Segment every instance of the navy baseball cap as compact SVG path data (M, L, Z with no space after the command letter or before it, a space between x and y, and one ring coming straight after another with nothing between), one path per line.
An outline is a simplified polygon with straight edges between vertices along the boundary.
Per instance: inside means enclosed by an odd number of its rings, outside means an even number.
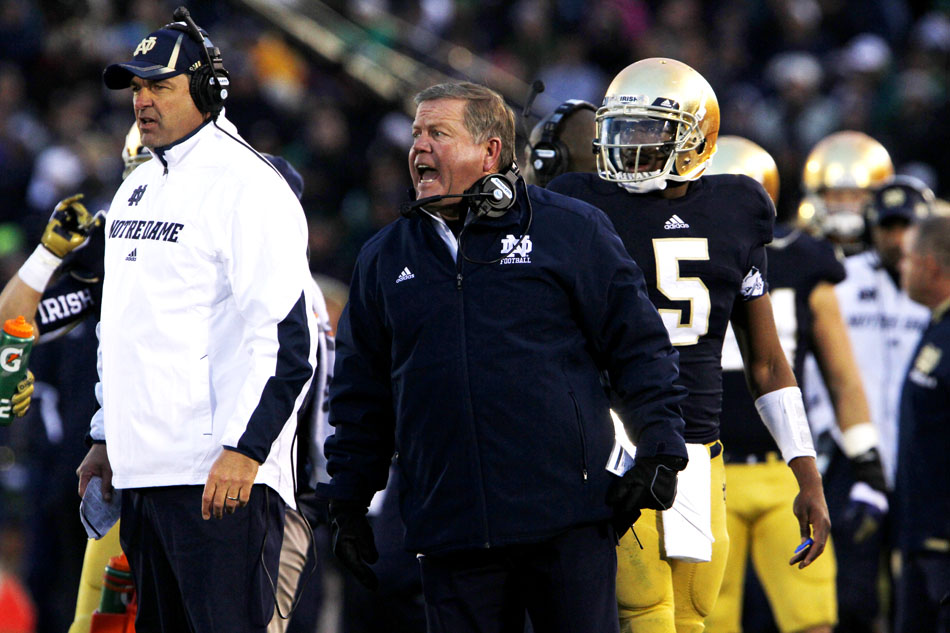
M179 25L183 28L187 28L182 21L168 25L148 35L138 44L133 52L131 61L112 64L103 71L103 81L108 88L116 90L127 88L131 85L133 75L143 79L156 81L184 73L192 73L205 63L201 44L197 42L185 31L171 27Z
M912 224L931 215L934 202L934 193L924 183L913 177L899 175L894 177L876 189L868 209L868 218L872 225L887 224L896 220L901 220Z

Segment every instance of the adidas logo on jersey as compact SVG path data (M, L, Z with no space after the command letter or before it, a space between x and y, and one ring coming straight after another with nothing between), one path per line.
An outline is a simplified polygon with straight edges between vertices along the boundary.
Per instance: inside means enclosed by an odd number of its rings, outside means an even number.
M411 279L415 276L406 266L401 272L397 278L396 282L397 284Z
M133 249L127 256L125 259L127 261L136 261L137 259L137 249Z
M680 229L684 229L689 228L689 224L688 224L677 215L675 214L668 219L664 225L664 229L669 230Z

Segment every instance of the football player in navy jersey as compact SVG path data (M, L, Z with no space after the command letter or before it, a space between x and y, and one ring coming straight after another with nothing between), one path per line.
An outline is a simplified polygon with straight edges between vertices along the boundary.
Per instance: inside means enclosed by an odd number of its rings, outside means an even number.
M727 508L727 527L730 539L730 551L724 580L715 608L705 624L711 633L741 630L743 583L748 555L764 587L780 631L784 633L798 632L829 633L836 620L835 559L827 554L802 572L781 564L785 544L795 536L786 519L789 505L798 490L793 479L782 465L774 443L758 423L756 411L746 389L740 352L730 329L723 348L723 417L730 421L720 429L730 493ZM855 459L855 471L864 473L865 487L883 486L884 475L870 418L870 411L833 286L845 278L845 270L828 241L817 240L802 232L780 224L775 230L775 238L768 246L768 283L779 338L800 383L804 386L803 370L805 355L814 351L826 383L832 386L834 410L844 437L866 444L861 438L870 436L871 441ZM761 182L775 202L778 195L778 172L774 161L764 149L742 137L722 137L708 173L743 173Z
M679 477L679 489L672 509L661 512L645 511L636 525L636 537L629 534L619 543L617 588L622 630L642 632L701 631L719 590L728 550L725 522L725 480L719 426L722 393L720 356L727 325L731 317L745 362L747 378L758 409L797 479L799 491L794 503L802 547L792 559L801 567L809 566L823 551L831 527L800 393L777 336L765 280L766 264L765 244L771 241L775 208L762 186L747 176L723 175L700 178L715 150L719 126L719 106L713 90L697 71L673 59L653 58L631 64L612 81L596 117L597 174L566 174L551 182L549 189L587 201L607 213L632 256L644 271L650 293L680 354L680 383L688 388L690 396L682 405L690 463Z

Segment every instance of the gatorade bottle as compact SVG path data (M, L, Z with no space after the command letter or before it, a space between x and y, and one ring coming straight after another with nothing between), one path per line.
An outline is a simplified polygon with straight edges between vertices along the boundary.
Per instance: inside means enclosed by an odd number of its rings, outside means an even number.
M97 613L102 614L124 614L131 597L134 587L131 571L125 553L118 556L111 557L105 571L100 603Z
M15 417L12 410L11 398L16 392L18 385L26 375L30 353L34 340L33 326L21 315L16 318L5 321L0 339L0 424L9 425Z

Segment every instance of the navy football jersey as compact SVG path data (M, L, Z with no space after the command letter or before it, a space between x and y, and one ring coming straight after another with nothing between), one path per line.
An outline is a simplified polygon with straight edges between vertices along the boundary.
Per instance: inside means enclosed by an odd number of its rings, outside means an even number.
M58 337L89 316L94 315L98 318L102 294L104 245L105 241L103 224L100 224L91 234L86 244L67 255L58 271L56 280L47 286L39 303L36 318L42 338L47 341Z
M591 203L607 214L632 257L644 272L651 299L657 308L680 355L680 383L688 389L689 397L681 405L686 426L685 439L691 443L709 443L719 438L719 418L722 397L721 362L722 343L735 302L763 296L767 292L765 244L771 241L775 212L770 198L759 184L747 176L725 175L706 176L690 183L685 197L665 200L660 193L633 194L590 173L567 173L550 182L548 189Z
M836 257L830 242L816 239L799 231L780 226L776 230L776 238L767 248L769 262L768 281L775 322L781 344L800 386L804 387L804 359L813 349L813 317L809 302L810 295L818 284L824 282L836 284L845 278L844 266ZM746 385L742 362L734 337L730 331L723 348L723 402L721 438L727 451L732 455L757 454L777 450L774 440L760 419Z

